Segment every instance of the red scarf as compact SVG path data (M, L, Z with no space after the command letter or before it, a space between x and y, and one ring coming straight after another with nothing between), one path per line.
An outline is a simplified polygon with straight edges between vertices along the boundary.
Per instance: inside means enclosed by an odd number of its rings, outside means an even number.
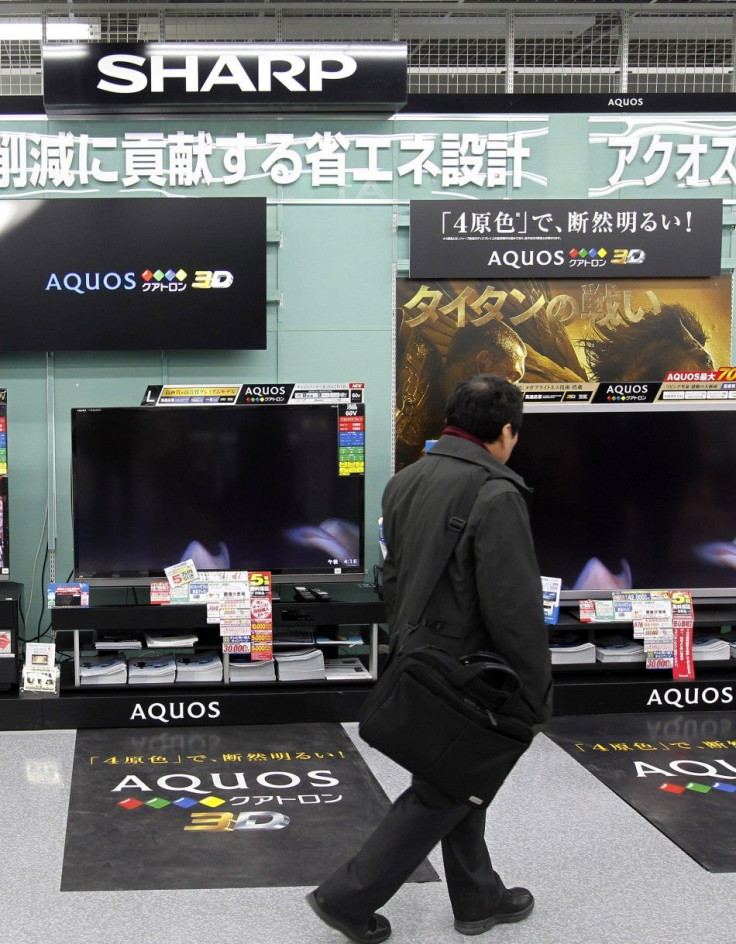
M485 443L479 438L458 427L450 426L446 426L440 435L446 435L453 436L473 442L485 450L486 448Z

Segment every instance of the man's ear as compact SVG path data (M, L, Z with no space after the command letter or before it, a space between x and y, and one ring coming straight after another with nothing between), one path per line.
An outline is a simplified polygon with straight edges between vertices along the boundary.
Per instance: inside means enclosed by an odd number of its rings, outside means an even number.
M487 349L482 349L476 356L477 374L486 374L491 373L492 359L490 353Z

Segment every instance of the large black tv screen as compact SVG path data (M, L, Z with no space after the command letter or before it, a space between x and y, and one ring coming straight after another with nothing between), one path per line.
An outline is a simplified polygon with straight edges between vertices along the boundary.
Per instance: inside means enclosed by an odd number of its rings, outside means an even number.
M535 490L531 508L532 531L543 575L562 578L564 596L575 599L609 594L612 589L690 588L698 599L736 598L736 503L733 499L736 464L736 402L719 407L703 404L674 407L658 404L621 410L595 405L541 412L525 410L519 441L509 463Z
M316 579L355 579L364 574L364 477L339 474L339 406L330 404L214 407L193 406L80 409L72 410L72 498L75 578L99 584L118 583L140 584L164 577L164 568L191 558L199 570L267 570L276 581Z
M266 199L257 198L104 198L96 199L66 198L62 199L0 200L0 351L266 349Z

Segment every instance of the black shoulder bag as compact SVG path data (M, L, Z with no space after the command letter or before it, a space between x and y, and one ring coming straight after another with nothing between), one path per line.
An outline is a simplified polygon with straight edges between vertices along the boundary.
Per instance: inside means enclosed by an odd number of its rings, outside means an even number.
M464 528L481 483L474 477L463 496L459 514L448 520L444 546L422 584L414 610L418 618L408 627L362 708L358 733L367 742L419 778L426 780L447 796L474 807L488 806L514 765L534 739L532 727L512 714L522 695L518 675L500 655L481 651L459 659L439 647L428 645L405 650L406 638L418 622Z

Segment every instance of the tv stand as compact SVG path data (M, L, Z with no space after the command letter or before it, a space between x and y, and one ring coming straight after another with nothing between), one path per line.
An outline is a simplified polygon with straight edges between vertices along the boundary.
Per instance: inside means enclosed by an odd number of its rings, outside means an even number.
M203 684L85 686L75 685L73 656L76 639L81 651L92 644L95 632L146 628L172 632L194 630L211 649L219 642L219 627L208 626L200 607L152 606L141 603L104 602L106 592L93 589L93 605L87 609L65 608L51 610L52 624L57 634L57 649L65 660L60 697L26 698L0 692L0 723L6 730L211 724L284 723L299 721L356 721L363 703L373 684L371 680L322 680L317 682L243 683L225 682ZM556 715L625 712L653 713L682 710L717 710L736 706L736 658L724 661L695 661L695 681L675 682L669 670L647 670L642 663L627 664L599 663L553 666L555 682L554 709ZM282 599L274 603L275 636L312 627L321 629L326 637L359 633L363 643L340 651L359 656L373 678L380 669L380 653L386 638L384 605L371 586L357 584L331 585L331 602L295 603L289 587L282 588ZM736 604L695 602L695 622L697 630L736 628ZM594 642L599 633L614 629L625 634L630 624L580 623L576 605L563 604L558 625L547 629L575 630L583 640ZM328 640L322 646L340 648L339 639Z
M695 679L674 681L671 669L647 669L643 662L633 663L596 662L592 663L553 665L555 684L554 706L556 715L589 713L652 712L656 711L732 709L736 703L736 658L694 661ZM581 641L593 643L603 634L615 632L624 636L632 636L632 624L625 622L580 622L578 604L562 603L557 626L549 626L550 630L574 631ZM736 630L736 603L694 601L694 631L708 631L723 636Z
M342 677L337 672L323 679L299 681L236 682L231 679L228 655L223 655L223 677L221 682L156 684L80 685L80 665L84 652L100 654L93 646L98 632L151 633L162 637L190 632L199 638L193 649L217 650L221 642L219 624L208 624L206 605L152 605L148 603L104 603L105 590L92 589L89 608L66 607L51 609L52 628L57 635L57 648L70 656L62 667L61 694L55 705L74 727L126 726L137 723L151 724L160 708L150 714L151 705L174 706L171 719L164 712L165 723L243 723L244 718L263 723L312 720L356 720L363 700L378 675L379 640L385 615L384 605L371 584L335 584L329 601L294 601L287 587L273 603L274 653L302 646L321 649L326 657L358 657L364 670L355 675ZM148 654L178 651L173 648L143 650ZM130 659L141 649L121 651Z

